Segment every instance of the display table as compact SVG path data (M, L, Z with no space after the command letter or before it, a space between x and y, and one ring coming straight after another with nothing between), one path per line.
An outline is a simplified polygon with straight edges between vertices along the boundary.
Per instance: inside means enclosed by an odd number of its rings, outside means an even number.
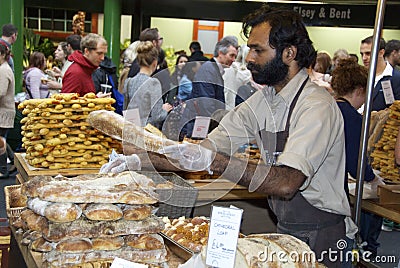
M400 204L379 204L379 201L375 199L363 199L361 203L361 205L362 209L383 217L398 223L400 223ZM350 201L353 205L354 204L356 199L355 196L350 195Z
M14 267L23 268L27 267L32 268L38 268L42 267L41 255L40 253L31 251L28 247L21 244L22 234L17 234L14 227L10 226L12 232L10 238L10 246L9 263L9 267Z

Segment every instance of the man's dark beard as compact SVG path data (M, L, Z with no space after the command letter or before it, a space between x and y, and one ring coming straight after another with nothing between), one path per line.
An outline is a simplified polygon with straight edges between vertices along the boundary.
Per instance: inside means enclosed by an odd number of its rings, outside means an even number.
M280 55L279 57L278 53L272 60L268 62L263 66L255 64L251 62L248 63L247 67L252 73L253 78L256 83L265 85L274 86L282 82L287 78L288 72L289 67L285 64L283 62Z

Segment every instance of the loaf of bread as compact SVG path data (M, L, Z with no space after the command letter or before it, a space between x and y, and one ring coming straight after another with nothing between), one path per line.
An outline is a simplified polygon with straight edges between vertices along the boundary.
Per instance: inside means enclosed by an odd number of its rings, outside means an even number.
M124 241L123 237L117 236L119 237L101 237L93 238L91 239L93 248L93 250L115 250L119 249L124 246Z
M318 267L318 263L313 258L309 258L313 253L307 244L300 240L290 235L273 233L271 234L258 234L250 235L246 237L238 239L235 261L235 268L243 268L258 267L262 268L273 267L284 268L282 267L294 268L300 267L311 268ZM205 245L202 249L202 257L205 261L207 247Z
M25 209L25 210L21 212L20 217L24 224L29 230L43 232L47 232L49 227L49 224L46 218L35 213L31 210L29 209Z
M41 237L31 242L31 243L29 247L32 251L41 252L50 252L55 246L55 244L50 242L46 240L42 237Z
M84 238L69 238L61 241L57 243L55 250L59 252L66 253L78 253L92 251L93 249L92 243L90 239Z
M87 120L92 127L97 129L102 132L112 137L134 145L145 150L150 151L156 152L164 146L173 145L177 144L177 142L162 137L149 132L131 122L125 120L125 118L117 113L104 110L100 110L91 112Z
M106 237L111 237L130 234L135 234L156 233L161 231L164 227L162 220L155 216L152 216L140 221L127 221L123 219L115 221L94 221L88 220L82 217L72 222L62 223L49 222L47 231L43 232L43 237L49 241L57 242L67 238L83 238Z
M135 249L146 250L152 250L165 248L164 247L163 239L159 235L155 234L142 234L140 235L129 235L125 237L125 244Z
M121 204L119 205L123 212L123 218L126 220L132 220L136 221L137 220L141 220L145 219L151 215L154 208L153 206L149 205L131 205Z
M104 250L102 251L93 251L82 253L62 253L55 250L43 254L43 259L47 262L48 266L53 267L72 267L79 264L93 262L99 262L112 261L117 257L122 258L129 261L134 262L153 264L161 264L166 261L166 257L167 253L165 248L161 249L145 251L132 249L131 247L121 247L123 248L113 251Z
M27 205L31 210L40 215L45 217L49 220L55 222L68 222L73 221L79 218L82 213L82 209L77 205L73 203L55 203L42 200L38 198L32 198L28 200Z
M85 208L83 212L83 213L89 220L102 221L107 221L118 220L122 218L123 214L122 210L117 205L111 204L104 204L94 203L92 204L88 204Z
M25 183L22 187L22 191L29 197L38 197L42 200L54 202L89 203L113 203L136 204L153 204L158 202L158 194L154 192L155 186L153 181L145 175L129 171L118 174L109 174L80 176L72 178L57 178L38 176Z

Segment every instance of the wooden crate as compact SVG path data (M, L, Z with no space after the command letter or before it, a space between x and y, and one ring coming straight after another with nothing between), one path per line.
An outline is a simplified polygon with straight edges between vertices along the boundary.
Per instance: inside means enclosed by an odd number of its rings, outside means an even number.
M71 177L80 175L89 174L96 174L99 172L98 168L82 169L76 168L78 169L52 169L36 168L31 166L27 161L24 156L26 154L15 153L14 159L14 163L18 171L21 176L23 182L27 181L34 177L39 175L50 176L62 175L67 177Z
M382 204L400 204L400 185L379 185L378 189L379 203Z

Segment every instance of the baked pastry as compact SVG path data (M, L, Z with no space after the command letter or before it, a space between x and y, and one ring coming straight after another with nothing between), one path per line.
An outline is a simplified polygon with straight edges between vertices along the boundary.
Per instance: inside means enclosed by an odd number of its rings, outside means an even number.
M119 236L117 237L99 237L93 238L91 239L93 248L93 250L115 250L119 249L124 246L124 238Z
M145 219L151 215L154 208L153 206L149 205L131 205L121 204L119 205L123 212L123 218L126 220L132 220L136 221L137 220L141 220Z
M95 203L93 204L88 204L85 208L83 212L83 213L89 220L102 221L108 221L117 220L122 218L123 214L122 210L117 205L111 204L101 204Z
M165 248L164 247L163 239L159 235L155 234L142 234L140 235L129 235L124 238L125 240L125 244L135 249L144 250L152 250Z
M38 198L32 198L28 200L27 205L31 210L40 215L45 217L49 220L55 222L68 222L73 221L77 219L81 216L82 212L80 207L73 203L55 203L42 200Z
M156 233L161 231L164 227L162 220L155 216L152 216L140 221L127 221L123 219L115 221L94 221L88 220L82 217L72 222L62 223L57 223L49 222L47 231L43 231L43 237L49 241L57 242L67 238L84 238L107 237L112 237L130 234L135 234Z
M125 118L117 113L104 110L96 111L90 113L87 120L92 127L97 129L102 132L116 139L123 140L124 142L133 144L138 147L149 151L158 152L163 146L174 145L179 144L175 141L170 140L149 132L131 122L125 120Z
M120 174L111 174L78 176L73 178L57 178L38 176L25 183L22 187L22 192L30 197L38 197L42 200L53 202L95 203L113 203L136 204L153 204L158 202L158 194L154 192L155 184L151 179L144 175L131 171L127 171Z
M91 240L86 238L68 238L58 242L55 248L56 251L64 253L76 253L92 251L93 248Z

